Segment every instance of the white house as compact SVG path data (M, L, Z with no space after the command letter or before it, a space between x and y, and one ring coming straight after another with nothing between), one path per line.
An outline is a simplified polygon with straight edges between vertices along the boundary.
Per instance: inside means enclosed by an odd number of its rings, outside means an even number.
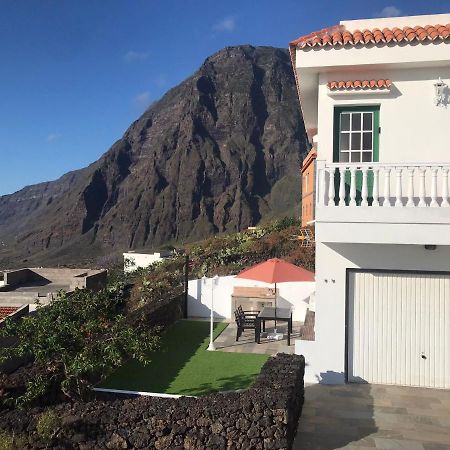
M133 251L128 251L130 252L123 253L124 261L124 272L132 272L140 268L146 268L153 264L164 260L173 256L173 252L169 251L163 251L152 253L137 253Z
M443 388L450 388L450 217L448 176L450 164L450 14L343 21L337 26L292 41L290 48L305 123L310 141L315 143L317 152L316 173L316 306L315 341L296 341L296 353L304 354L307 362L306 382L363 382Z

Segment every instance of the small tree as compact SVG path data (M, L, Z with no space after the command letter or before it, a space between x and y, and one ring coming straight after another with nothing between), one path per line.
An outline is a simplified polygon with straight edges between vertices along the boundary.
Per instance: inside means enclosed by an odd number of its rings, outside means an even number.
M28 403L48 392L51 385L56 386L69 398L85 397L93 382L122 364L131 356L145 364L149 361L148 353L158 345L158 330L132 326L121 313L124 301L123 284L116 283L97 293L84 290L77 290L70 294L61 292L51 304L46 306L39 305L36 312L18 320L7 319L5 325L0 331L0 335L18 337L18 344L14 347L0 349L0 362L12 357L32 356L36 363L46 368L47 374L28 383L26 392L18 401L22 403Z

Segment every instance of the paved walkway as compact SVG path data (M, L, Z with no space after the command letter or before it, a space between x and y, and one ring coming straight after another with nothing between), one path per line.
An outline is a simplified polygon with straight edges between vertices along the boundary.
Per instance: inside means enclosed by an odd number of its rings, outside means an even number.
M292 450L301 450L362 449L375 449L440 450L450 450L450 391L392 386L361 384L348 384L339 386L319 385L310 385L305 388L305 402L296 437Z
M239 339L236 343L236 323L230 323L226 329L216 338L214 342L217 350L227 352L252 353L259 353L273 355L281 352L290 354L294 353L295 345L295 339L299 338L301 322L293 322L293 330L291 336L291 346L287 345L287 323L279 323L277 327L278 332L284 333L284 338L279 341L275 341L262 337L260 345L254 342L254 330L246 330ZM274 328L267 325L266 332L271 332Z

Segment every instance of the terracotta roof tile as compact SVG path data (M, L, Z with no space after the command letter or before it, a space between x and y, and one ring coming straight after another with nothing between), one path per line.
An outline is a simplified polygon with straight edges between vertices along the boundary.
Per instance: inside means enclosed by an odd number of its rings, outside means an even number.
M327 85L329 90L333 91L342 90L357 90L361 89L363 90L367 90L382 89L380 90L391 89L392 81L388 79L381 79L377 80L374 79L370 80L352 80L330 81Z
M0 307L0 320L2 320L19 309L18 307Z
M392 42L396 43L407 42L411 43L416 41L421 42L429 40L447 40L450 36L450 24L442 25L437 23L436 25L416 26L408 26L401 28L397 27L380 29L376 28L371 30L367 29L361 31L357 30L351 32L346 30L344 26L340 25L324 29L301 37L291 42L289 46L299 48L322 47L355 46L359 44L383 44Z

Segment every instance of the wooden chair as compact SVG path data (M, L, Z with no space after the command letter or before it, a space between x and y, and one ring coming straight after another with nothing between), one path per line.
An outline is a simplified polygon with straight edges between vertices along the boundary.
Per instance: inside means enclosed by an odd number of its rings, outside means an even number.
M247 319L247 317L251 318L253 317L257 317L260 312L261 311L249 310L243 310L241 305L239 305L237 309L240 314L245 316Z
M246 330L251 329L255 330L255 341L256 339L256 315L248 316L245 315L244 312L240 312L238 307L238 309L234 311L237 330L236 337L236 341L238 341L242 334Z

